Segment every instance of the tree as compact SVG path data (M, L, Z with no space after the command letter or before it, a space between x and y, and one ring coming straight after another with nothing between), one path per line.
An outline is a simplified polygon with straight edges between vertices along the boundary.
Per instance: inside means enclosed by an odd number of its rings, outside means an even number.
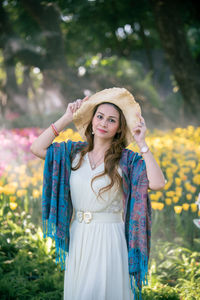
M199 117L200 105L200 69L198 64L193 57L190 51L184 28L183 17L180 12L181 12L180 3L181 5L184 3L177 1L152 0L157 26L161 41L171 68L178 85L183 96L184 102L184 115L190 118L195 117L193 116Z

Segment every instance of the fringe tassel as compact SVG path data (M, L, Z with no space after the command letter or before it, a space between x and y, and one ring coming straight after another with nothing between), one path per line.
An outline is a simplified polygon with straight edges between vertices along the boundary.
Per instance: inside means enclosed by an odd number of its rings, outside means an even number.
M133 300L142 300L142 286L147 285L148 285L148 257L143 255L140 256L139 265L139 270L138 272L136 271L130 274L129 273L130 284L131 290L134 296ZM134 252L137 251L136 249Z
M142 289L140 289L137 287L136 280L135 281L134 276L129 274L129 275L131 290L133 294L133 300L142 300Z
M58 264L59 263L61 267L61 270L64 270L66 265L65 263L66 261L67 252L65 240L56 237L56 225L49 221L45 219L43 219L43 236L44 238L49 237L55 240L55 248L56 264Z

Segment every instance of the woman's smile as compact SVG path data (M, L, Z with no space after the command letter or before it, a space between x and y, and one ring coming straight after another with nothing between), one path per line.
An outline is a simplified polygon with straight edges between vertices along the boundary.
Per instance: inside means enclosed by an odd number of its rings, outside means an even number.
M106 133L108 131L98 128L98 130L102 133Z

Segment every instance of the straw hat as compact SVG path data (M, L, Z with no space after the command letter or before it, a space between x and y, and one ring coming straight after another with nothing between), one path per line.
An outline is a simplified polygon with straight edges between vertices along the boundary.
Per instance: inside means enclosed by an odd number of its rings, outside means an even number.
M127 124L127 131L126 135L127 147L134 139L132 134L132 130L136 125L136 123L140 121L136 114L138 111L141 115L141 109L139 105L135 100L133 96L129 91L123 88L112 87L114 88L105 89L92 95L86 101L82 103L81 107L74 113L73 117L73 121L78 131L83 139L86 140L85 133L88 124L92 117L95 106L104 102L112 103L118 106L122 111L125 117Z

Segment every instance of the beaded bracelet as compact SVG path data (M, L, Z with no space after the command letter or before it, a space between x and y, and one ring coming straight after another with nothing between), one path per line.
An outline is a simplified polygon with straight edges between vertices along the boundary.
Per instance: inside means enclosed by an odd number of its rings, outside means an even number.
M58 136L59 134L59 133L56 128L54 124L52 122L51 126L55 136Z

